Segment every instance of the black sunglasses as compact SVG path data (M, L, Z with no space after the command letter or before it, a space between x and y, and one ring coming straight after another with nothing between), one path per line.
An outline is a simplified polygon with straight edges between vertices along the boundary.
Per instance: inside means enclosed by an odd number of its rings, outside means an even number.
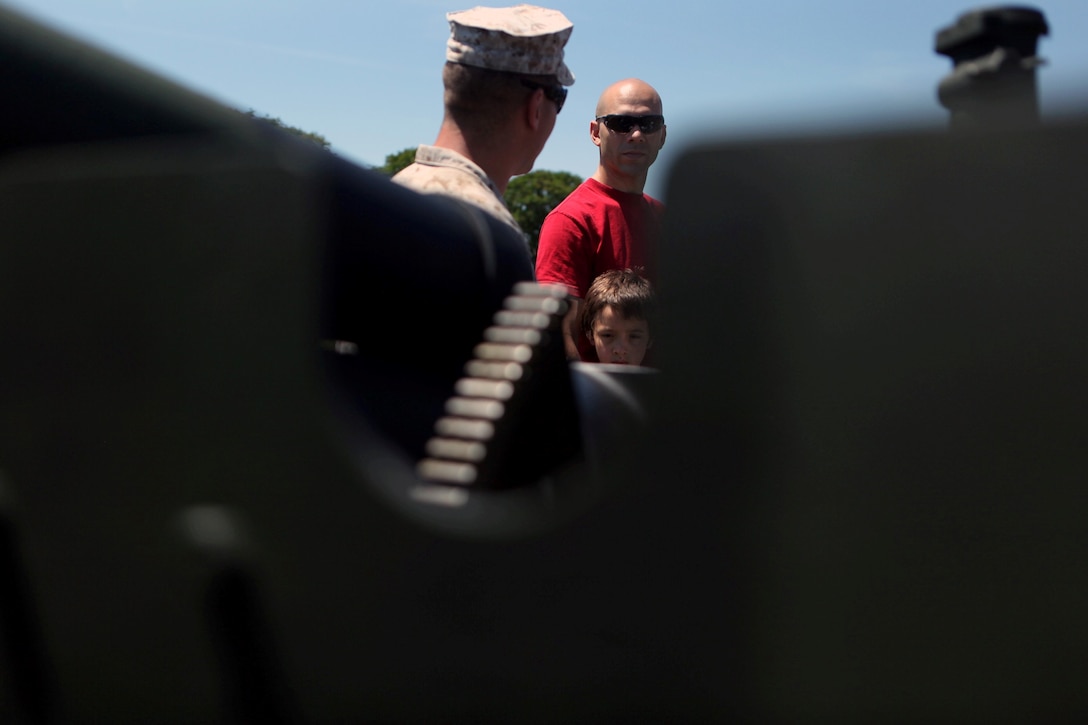
M545 85L522 79L522 83L529 88L540 89L544 92L545 97L554 102L557 108L557 115L562 109L568 94L568 89L561 85Z
M664 117L660 115L645 115L641 116L610 114L597 117L596 122L602 122L611 131L622 134L629 134L636 125L643 134L652 134L658 132L664 125Z

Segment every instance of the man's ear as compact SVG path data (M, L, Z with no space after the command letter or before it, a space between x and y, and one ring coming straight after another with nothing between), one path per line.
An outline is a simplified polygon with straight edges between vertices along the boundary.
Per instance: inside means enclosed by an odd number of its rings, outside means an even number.
M601 143L599 130L601 125L595 120L590 122L589 128L591 140L594 144L599 147Z
M528 98L525 108L526 120L530 128L534 131L538 129L542 122L543 104L546 100L543 89L536 88Z

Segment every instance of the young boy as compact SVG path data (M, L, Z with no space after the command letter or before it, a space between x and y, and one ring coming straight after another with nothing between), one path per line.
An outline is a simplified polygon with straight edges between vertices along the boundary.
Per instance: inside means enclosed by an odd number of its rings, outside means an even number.
M641 365L652 343L651 324L657 313L656 294L647 278L632 269L606 271L597 277L588 289L581 311L581 327L596 351L597 362L615 364Z

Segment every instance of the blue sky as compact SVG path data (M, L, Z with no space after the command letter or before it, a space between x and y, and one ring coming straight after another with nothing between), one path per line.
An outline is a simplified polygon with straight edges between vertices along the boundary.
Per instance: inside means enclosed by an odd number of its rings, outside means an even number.
M536 168L590 175L596 166L596 152L587 130L599 93L613 81L635 75L660 90L669 127L668 142L650 176L648 192L660 194L671 157L706 138L742 138L773 133L835 132L891 124L945 124L949 115L936 101L937 83L951 70L951 60L932 51L936 32L967 11L992 4L944 0L625 0L558 0L547 5L562 10L575 25L565 56L577 80ZM280 118L287 124L324 135L337 153L362 164L382 164L387 154L434 140L441 117L441 71L448 32L445 12L493 2L459 4L453 0L0 0L0 4L28 15L228 105ZM1043 113L1088 99L1088 0L1053 0L1029 5L1043 11L1051 28L1038 47L1047 64L1037 72Z

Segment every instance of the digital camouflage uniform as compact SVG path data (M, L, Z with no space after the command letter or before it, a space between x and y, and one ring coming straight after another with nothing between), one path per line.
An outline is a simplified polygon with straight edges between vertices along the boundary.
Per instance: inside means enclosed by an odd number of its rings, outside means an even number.
M417 148L415 162L394 175L393 181L423 193L436 193L456 197L471 203L501 220L523 235L523 231L506 206L502 196L494 184L477 164L453 150L426 145L422 145Z

